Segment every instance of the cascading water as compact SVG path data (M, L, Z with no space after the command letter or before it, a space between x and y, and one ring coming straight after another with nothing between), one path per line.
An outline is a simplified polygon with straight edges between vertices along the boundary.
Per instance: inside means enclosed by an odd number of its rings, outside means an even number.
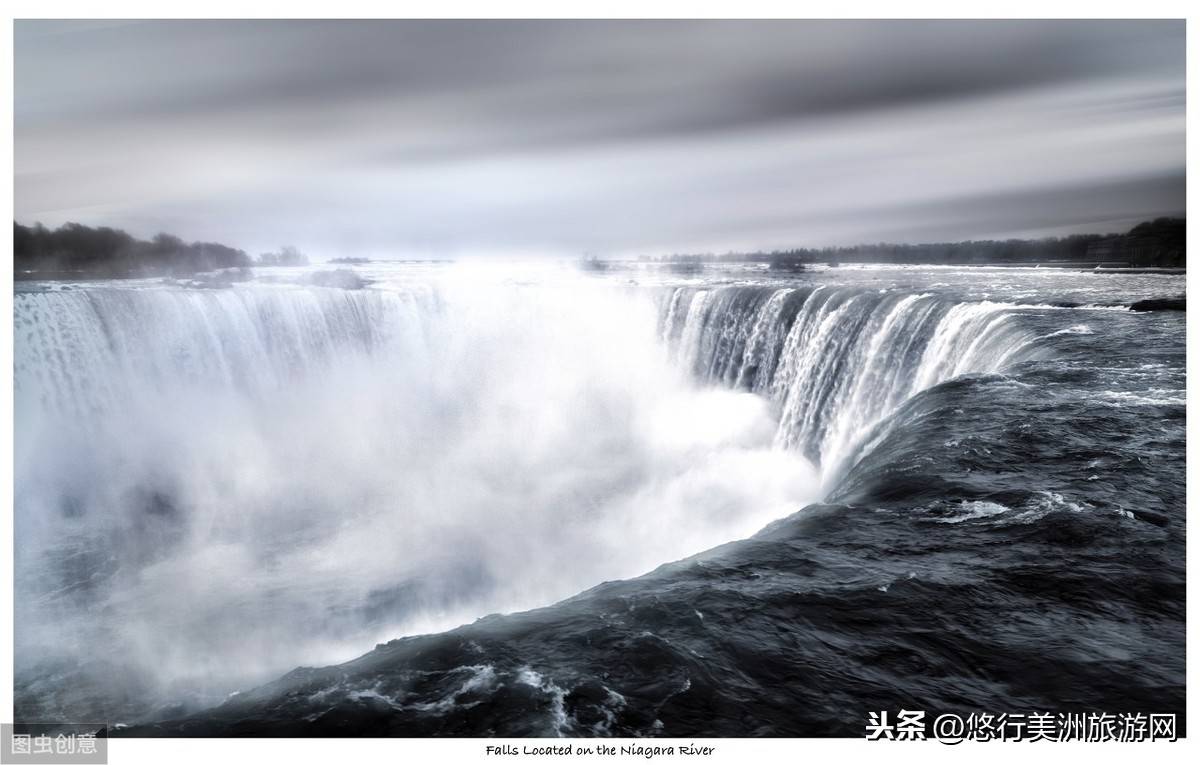
M755 530L816 500L830 489L867 432L912 394L958 374L998 370L1016 356L1028 337L1007 320L1011 305L950 302L924 295L819 287L674 289L657 308L647 292L597 285L456 287L449 283L360 290L257 284L219 290L113 285L19 293L15 296L17 484L18 657L20 665L85 656L99 645L133 667L137 693L172 699L171 682L216 694L300 664L350 658L371 641L456 624L494 610L512 610L552 602L605 579L626 577Z
M665 297L660 334L672 347L677 360L702 378L762 394L772 402L777 414L776 444L800 451L821 468L825 488L832 488L866 434L912 395L961 374L997 372L1025 356L1033 336L1010 319L1015 305L989 302L952 303L931 295L818 286L794 288L728 287L713 289L675 288Z
M15 294L17 657L21 678L63 676L67 686L93 688L97 697L177 701L182 687L200 703L298 666L350 658L380 639L453 626L488 613L538 606L741 536L818 498L816 474L800 455L775 448L768 406L756 395L699 385L669 360L655 332L655 306L649 296L589 283L555 286L473 285L450 279L442 285L356 290L251 283L220 291L113 283ZM79 720L85 711L41 707L31 715ZM105 719L138 718L136 704L106 711ZM41 703L62 703L63 694L31 690Z

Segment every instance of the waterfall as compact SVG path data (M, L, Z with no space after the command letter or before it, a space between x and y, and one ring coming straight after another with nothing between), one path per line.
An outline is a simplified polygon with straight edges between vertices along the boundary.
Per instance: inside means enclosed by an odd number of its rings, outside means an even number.
M910 396L961 374L998 372L1020 357L1032 338L1012 317L1014 305L988 302L952 303L933 295L820 286L796 288L729 287L714 289L674 288L664 297L660 331L678 362L705 380L749 390L769 398L777 413L776 445L799 450L821 468L825 485L830 488L849 465L845 464L863 437Z
M460 284L452 280L357 290L260 283L213 290L116 283L17 292L14 297L16 645L20 673L53 656L75 665L99 650L114 661L96 682L128 697L173 698L170 683L222 692L297 666L350 658L371 642L417 631L440 630L489 612L534 607L756 531L829 492L867 433L914 393L960 374L1000 370L1021 356L1029 338L1005 303L950 303L935 296L821 286L784 288L712 286L657 292L588 281L566 285Z
M354 290L257 282L211 290L117 282L18 292L14 297L15 369L16 655L21 676L48 676L34 665L50 659L104 674L89 685L122 698L174 699L169 683L224 693L301 665L348 660L379 640L451 627L489 613L546 605L608 579L626 578L754 531L820 498L818 477L800 453L777 448L767 400L747 392L701 385L667 356L652 293L590 282L527 286L447 277L444 281Z
M427 334L438 302L430 290L386 291L353 291L329 289L215 290L103 288L24 292L14 294L15 388L19 415L50 410L88 422L85 415L114 410L146 394L170 394L180 387L236 390L257 398L284 390L298 377L314 374L350 357L428 354Z

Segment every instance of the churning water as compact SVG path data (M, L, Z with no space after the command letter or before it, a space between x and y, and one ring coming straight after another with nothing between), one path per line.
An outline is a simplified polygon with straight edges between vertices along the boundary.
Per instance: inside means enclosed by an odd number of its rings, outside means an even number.
M284 270L220 290L138 282L24 285L15 296L17 717L138 723L190 718L138 731L447 734L833 734L860 731L866 710L925 704L931 708L1128 707L1183 707L1184 314L1124 311L1134 299L1182 294L1183 277L994 269L850 268L780 279L736 268L679 280L643 269L591 278L566 272L381 265L361 270L376 281L364 290L310 286L306 272ZM482 620L450 632L396 641L339 668L301 671L249 692L297 666L342 662L396 636L443 631L487 614L539 607L620 578L544 610Z

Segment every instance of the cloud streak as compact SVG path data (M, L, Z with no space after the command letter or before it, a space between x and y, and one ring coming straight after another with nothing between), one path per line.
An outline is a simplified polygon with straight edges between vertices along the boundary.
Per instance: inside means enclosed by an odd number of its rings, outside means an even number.
M162 228L259 250L289 240L323 254L626 253L991 236L1116 229L1143 215L1182 213L1184 152L1184 26L1182 22L1017 21L571 22L174 22L106 23L21 21L16 26L16 198L18 219L123 225L143 234Z

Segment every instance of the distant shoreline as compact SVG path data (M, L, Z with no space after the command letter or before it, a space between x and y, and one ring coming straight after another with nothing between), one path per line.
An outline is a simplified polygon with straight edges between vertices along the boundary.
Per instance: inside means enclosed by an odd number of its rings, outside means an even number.
M940 268L1006 268L1047 269L1118 275L1186 275L1186 267L1135 267L1094 266L1084 263L973 263L968 264L900 263L893 262L861 263L855 262L844 266L857 267L883 267L910 266ZM86 271L18 271L13 274L14 282L85 282L142 280L173 279L162 275L120 276L100 275ZM648 266L655 269L665 269L671 265L667 263L647 263L630 260L603 260L606 270L623 270ZM694 272L702 272L705 266L715 265L720 266L760 264L758 261L724 261L717 264L701 264ZM778 276L797 275L811 271L811 266L823 266L828 264L816 263L807 268L794 271L772 271ZM373 260L371 264L411 263L428 261L396 260Z

